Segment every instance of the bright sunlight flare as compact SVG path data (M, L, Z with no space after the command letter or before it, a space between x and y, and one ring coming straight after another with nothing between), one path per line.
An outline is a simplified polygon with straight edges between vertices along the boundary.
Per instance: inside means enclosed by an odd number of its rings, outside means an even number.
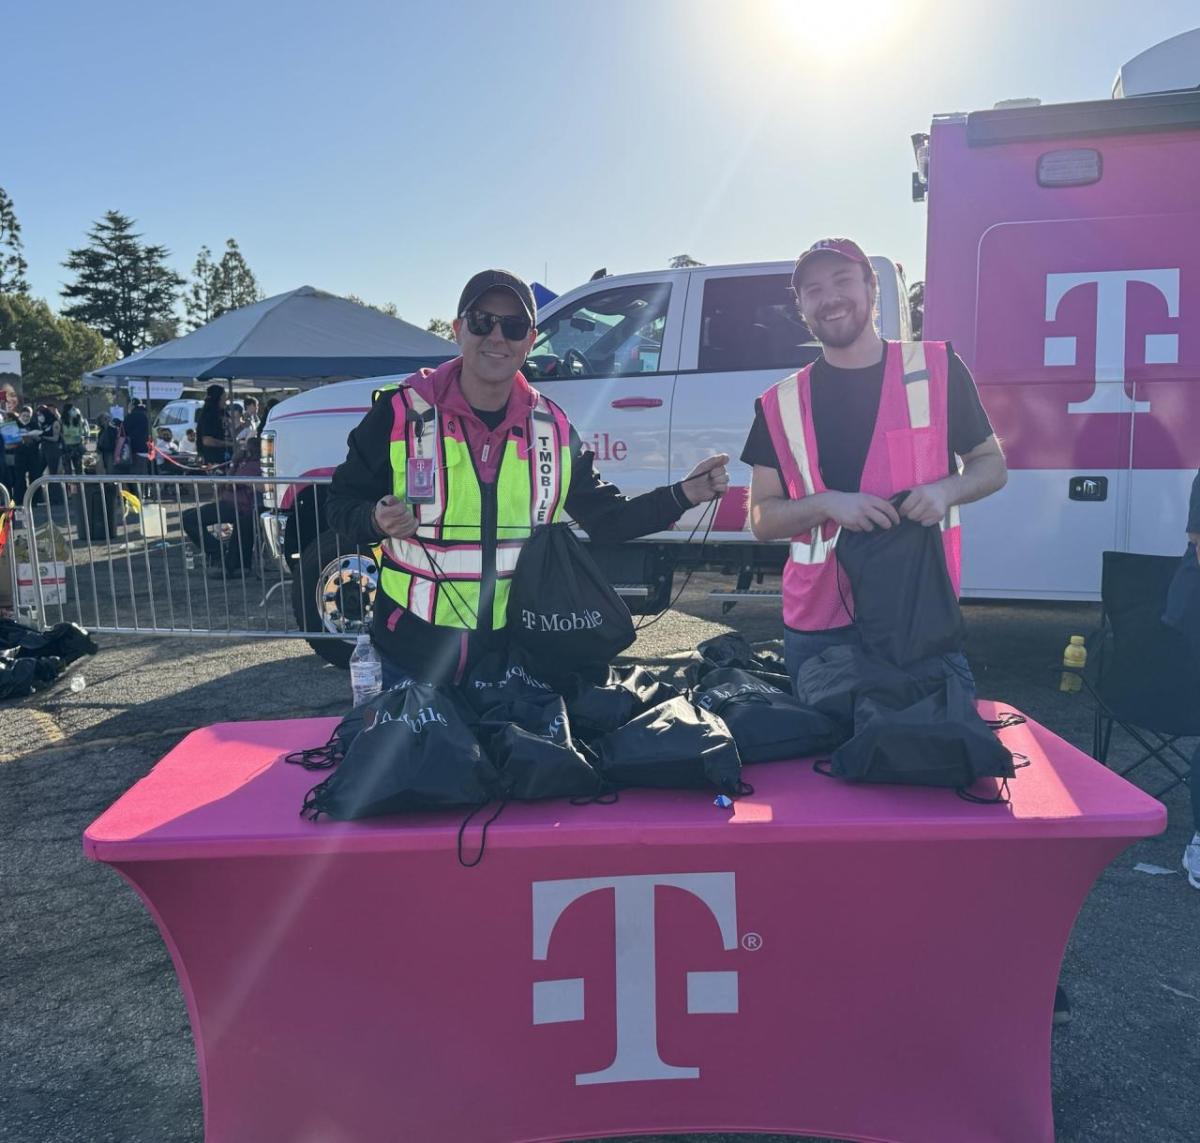
M760 29L765 35L778 36L777 47L785 51L815 52L825 60L844 60L875 46L893 32L905 6L896 0L770 0L762 9L767 27Z

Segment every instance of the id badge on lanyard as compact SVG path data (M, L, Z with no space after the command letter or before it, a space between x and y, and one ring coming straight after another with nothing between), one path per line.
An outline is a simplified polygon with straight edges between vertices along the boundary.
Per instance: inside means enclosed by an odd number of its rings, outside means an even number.
M415 505L434 503L435 498L435 473L434 458L425 456L423 450L423 434L422 427L419 423L415 435L415 455L410 454L406 461L405 499L407 503Z

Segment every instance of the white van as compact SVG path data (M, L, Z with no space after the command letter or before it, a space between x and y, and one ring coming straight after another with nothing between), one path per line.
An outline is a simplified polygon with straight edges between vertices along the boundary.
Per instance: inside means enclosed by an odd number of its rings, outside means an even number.
M179 399L167 403L155 417L152 429L167 428L172 433L172 440L177 442L183 439L186 429L195 427L203 401L196 399Z

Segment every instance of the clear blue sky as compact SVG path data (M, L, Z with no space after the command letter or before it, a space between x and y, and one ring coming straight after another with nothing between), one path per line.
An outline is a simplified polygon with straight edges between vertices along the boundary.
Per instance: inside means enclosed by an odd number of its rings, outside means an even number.
M0 182L16 202L34 291L58 307L64 255L107 208L134 215L146 239L169 247L175 267L186 274L199 248L235 237L269 295L304 284L398 305L401 315L418 323L451 314L463 281L479 267L503 265L565 291L604 265L613 273L649 269L684 251L707 263L788 258L824 233L851 233L873 252L899 258L914 281L923 268L925 211L910 201L911 132L927 129L934 113L985 108L1000 99L1034 95L1051 102L1108 97L1118 65L1147 46L1200 23L1196 0L1010 0L1004 5L960 0L658 0L459 2L210 0L204 4L43 1L6 10L2 54L9 111L0 138Z

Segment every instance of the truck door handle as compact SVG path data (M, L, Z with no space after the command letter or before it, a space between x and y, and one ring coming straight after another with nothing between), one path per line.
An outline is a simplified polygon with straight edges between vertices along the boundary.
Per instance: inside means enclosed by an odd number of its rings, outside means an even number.
M625 397L611 401L611 407L615 409L650 408L656 408L661 407L663 403L662 399L646 397Z

